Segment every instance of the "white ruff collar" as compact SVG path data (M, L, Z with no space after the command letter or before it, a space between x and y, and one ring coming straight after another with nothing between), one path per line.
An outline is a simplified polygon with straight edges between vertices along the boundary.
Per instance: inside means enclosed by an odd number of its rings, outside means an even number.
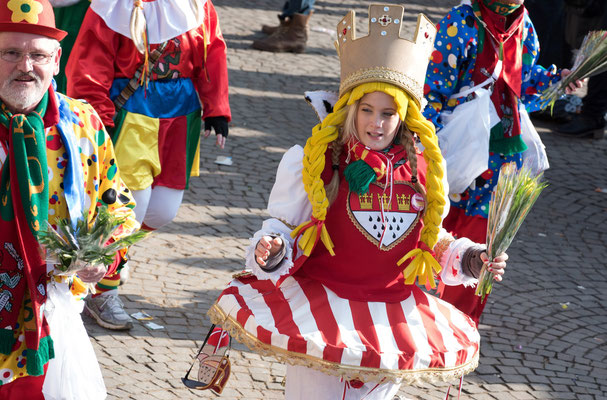
M206 0L196 0L199 4L201 12L198 21L190 4L190 0L150 0L142 2L144 15L145 15L150 44L158 44L178 36L201 25L205 19L203 11ZM130 19L134 4L134 0L91 0L91 9L101 17L110 29L127 37L131 38L130 29Z

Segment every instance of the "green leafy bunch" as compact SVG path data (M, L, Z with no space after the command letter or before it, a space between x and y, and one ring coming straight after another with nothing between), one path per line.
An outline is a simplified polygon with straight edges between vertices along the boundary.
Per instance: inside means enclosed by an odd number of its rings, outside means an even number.
M47 252L47 257L57 263L57 269L64 273L75 273L79 269L87 265L109 265L114 261L115 253L119 250L132 245L146 237L148 232L140 231L121 237L110 243L113 233L126 221L126 217L117 217L109 212L106 205L100 207L91 227L87 222L86 210L73 227L69 219L58 219L56 231L47 220L47 227L39 233L38 238L39 242Z
M607 71L607 31L594 31L590 32L586 35L580 48L577 52L571 72L568 76L564 77L557 83L547 88L541 95L540 102L543 108L550 106L552 108L555 102L564 94L567 87L572 83L578 80L582 80L600 73Z
M547 185L542 179L543 174L534 175L528 166L524 164L521 168L517 169L516 163L512 162L502 165L497 184L493 191L489 206L486 240L488 257L491 260L507 250L532 207L543 190ZM479 283L475 293L483 298L491 292L494 278L492 273L488 272L483 265L479 278Z

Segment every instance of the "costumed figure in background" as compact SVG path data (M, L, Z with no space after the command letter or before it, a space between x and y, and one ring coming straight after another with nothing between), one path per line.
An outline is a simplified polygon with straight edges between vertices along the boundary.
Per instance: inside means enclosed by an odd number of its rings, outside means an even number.
M90 5L90 0L50 0L55 14L55 21L57 28L66 31L68 34L62 42L62 57L60 63L60 71L54 78L56 82L58 92L67 93L67 82L65 69L71 50L78 35L79 30L85 15Z
M428 68L424 93L428 102L423 114L436 126L442 151L447 163L447 175L450 186L451 209L442 226L457 237L467 237L477 242L485 243L489 201L502 164L514 161L519 167L526 159L537 173L549 167L544 147L527 114L540 109L539 95L549 86L568 74L568 70L559 71L555 66L545 68L536 64L539 54L539 44L533 25L523 5L524 0L463 0L461 4L453 8L438 25L438 32ZM474 294L476 288L460 285L441 287L441 297L472 317L477 324L487 301ZM465 121L486 117L484 130L478 127L447 131L449 123L443 126L449 117L455 118L459 106L479 97L482 91L487 96L485 109L480 108L481 101L460 117ZM480 133L481 137L470 137L471 133ZM447 150L446 142L454 143ZM582 85L580 81L570 91Z
M437 29L423 14L418 17L416 35L412 41L400 37L404 6L374 4L369 7L369 36L356 38L355 13L351 11L337 24L337 47L341 65L340 94L324 92L307 93L322 120L314 129L304 149L295 145L282 157L267 208L271 217L252 238L245 264L252 271L240 274L231 282L208 312L212 321L254 351L287 362L286 399L392 399L401 384L456 379L477 368L480 336L473 321L454 307L419 289L415 281L433 288L436 273L448 284L475 283L472 274L483 266L484 248L464 238L455 240L440 227L446 201L443 163L433 126L420 112L426 67ZM206 379L212 360L203 347L198 380ZM503 253L493 264L496 280L501 280L507 256ZM322 114L324 100L335 104L329 115ZM425 146L423 154L415 147L416 138Z
M80 270L77 276L60 276L54 264L45 257L39 242L48 221L55 229L59 220L75 221L86 216L88 223L94 222L100 206L107 206L110 213L124 221L120 230L121 234L129 234L139 226L133 212L135 204L117 169L112 143L92 105L56 93L52 86L52 77L58 72L61 53L59 42L67 33L55 28L52 8L48 0L1 0L0 8L0 328L0 399L53 400L70 398L103 399L106 395L102 377L94 352L80 316L83 305L83 282L96 283L107 273L111 275L124 260L124 252L117 253L111 266L92 265Z
M231 115L229 105L226 48L220 29L217 14L210 0L155 0L151 1L93 0L83 22L67 66L68 92L71 96L85 99L93 105L110 131L123 177L137 202L136 217L146 231L156 230L173 220L177 213L190 177L199 174L199 147L202 115L206 137L215 129L217 146L224 147ZM86 309L101 326L111 329L131 329L132 322L117 294L120 277L119 273L100 282L97 295L86 300Z

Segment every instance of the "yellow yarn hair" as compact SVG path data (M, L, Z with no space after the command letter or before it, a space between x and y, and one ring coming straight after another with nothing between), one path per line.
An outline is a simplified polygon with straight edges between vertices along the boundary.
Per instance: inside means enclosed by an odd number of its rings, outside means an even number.
M363 83L343 95L335 104L333 112L326 116L322 123L315 126L312 131L312 136L308 139L304 148L303 169L303 183L312 207L312 220L302 223L290 234L294 237L301 233L299 246L308 257L315 246L318 235L330 254L334 255L333 244L324 224L327 210L329 205L321 175L325 167L325 153L329 144L338 138L338 130L345 120L346 110L345 105L353 104L367 93L381 91L393 97L398 109L399 118L405 122L410 130L418 134L425 149L423 155L428 165L426 177L427 205L423 219L424 225L420 239L431 250L437 242L442 213L445 203L443 182L442 156L438 146L438 142L433 124L425 119L416 103L409 94L397 86L380 82ZM399 266L410 257L414 258L403 272L407 284L413 284L417 276L420 284L429 284L434 287L434 274L440 272L441 268L430 252L416 247L397 262Z

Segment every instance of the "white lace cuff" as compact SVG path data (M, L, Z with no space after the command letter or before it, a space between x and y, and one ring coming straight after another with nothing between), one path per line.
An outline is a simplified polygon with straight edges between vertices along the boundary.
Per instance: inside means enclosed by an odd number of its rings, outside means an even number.
M246 267L251 270L254 275L259 279L268 279L275 283L284 275L289 275L294 264L292 260L293 252L293 240L290 236L291 229L282 222L276 219L270 219L263 222L262 228L250 239L250 243L245 252ZM266 271L259 265L255 259L255 249L260 239L265 235L280 237L284 243L286 252L284 258L278 265L276 269L270 272Z

